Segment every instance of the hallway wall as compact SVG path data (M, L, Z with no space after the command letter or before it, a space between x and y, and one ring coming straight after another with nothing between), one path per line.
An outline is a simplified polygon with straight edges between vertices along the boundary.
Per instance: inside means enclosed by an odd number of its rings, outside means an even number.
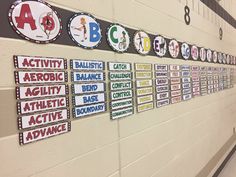
M205 66L223 66L218 64L160 58L152 56L143 56L136 54L119 54L111 51L93 50L86 50L78 47L66 46L56 44L38 45L23 40L4 38L0 38L0 82L0 114L0 157L1 161L0 170L0 177L108 177L195 177L227 142L233 135L233 129L236 125L236 87L208 95L195 98L189 101L171 105L158 109L154 109L140 114L136 113L132 116L117 120L110 120L109 112L102 114L72 121L72 132L24 146L19 145L18 138L14 76L13 55L50 56L56 56L68 59L94 59L108 61L172 64L181 64ZM188 0L187 2L191 10L191 23L188 27L184 21L184 12L185 0L97 0L90 1L86 0L48 0L49 4L76 12L83 11L90 13L96 17L107 21L120 23L125 26L144 30L153 34L159 34L182 41L236 55L236 32L234 28L226 23L216 15L198 0ZM236 2L221 0L222 4L230 8ZM223 40L219 40L218 27L222 27L224 33ZM235 9L230 9L230 13L235 16Z

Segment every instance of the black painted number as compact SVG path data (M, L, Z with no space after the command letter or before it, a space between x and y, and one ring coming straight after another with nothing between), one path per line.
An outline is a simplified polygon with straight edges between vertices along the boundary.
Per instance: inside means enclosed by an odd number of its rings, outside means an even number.
M221 41L223 37L223 31L221 27L219 29L219 37Z
M190 17L190 10L188 6L186 5L184 8L185 13L184 18L186 24L189 25L191 20Z

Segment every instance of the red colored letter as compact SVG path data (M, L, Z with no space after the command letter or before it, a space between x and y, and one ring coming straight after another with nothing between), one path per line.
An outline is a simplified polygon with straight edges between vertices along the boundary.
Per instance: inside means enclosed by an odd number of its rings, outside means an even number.
M19 17L15 17L17 23L17 27L23 29L24 29L25 22L26 23L28 23L30 25L31 29L31 30L35 30L36 28L35 21L32 16L31 10L29 6L29 4L23 4L21 8L20 15Z

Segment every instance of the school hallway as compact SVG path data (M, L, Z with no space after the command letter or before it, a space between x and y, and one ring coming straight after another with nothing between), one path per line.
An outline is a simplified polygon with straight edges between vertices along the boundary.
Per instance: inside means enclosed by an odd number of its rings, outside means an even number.
M236 177L236 0L0 0L0 172L0 177Z

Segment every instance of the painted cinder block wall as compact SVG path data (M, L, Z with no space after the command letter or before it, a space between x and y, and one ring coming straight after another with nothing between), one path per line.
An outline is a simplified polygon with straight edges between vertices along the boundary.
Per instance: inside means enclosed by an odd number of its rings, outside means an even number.
M174 64L182 64L212 66L213 64L146 56L144 57L137 54L119 54L111 51L93 50L85 50L78 47L65 46L56 44L38 45L26 41L6 38L0 38L0 119L0 177L126 177L206 177L210 171L226 153L234 143L233 129L236 125L236 87L209 95L195 98L189 101L180 103L134 115L120 120L110 121L109 112L82 119L72 121L72 131L66 134L23 146L19 146L16 118L16 109L14 76L13 74L14 68L12 60L13 55L35 55L63 57L69 59L75 58L86 59L97 59L105 61L111 61ZM132 28L141 29L154 34L160 34L196 45L207 47L220 51L236 55L236 33L234 28L222 20L198 0L95 0L91 1L85 0L48 0L49 4L76 12L81 11L90 13L98 18L113 22L117 22ZM236 18L236 13L233 7L236 3L235 1L221 0L221 5ZM187 2L191 10L191 23L188 27L184 22L184 7ZM220 25L224 32L223 40L220 42L218 32ZM215 64L213 66L223 66Z

